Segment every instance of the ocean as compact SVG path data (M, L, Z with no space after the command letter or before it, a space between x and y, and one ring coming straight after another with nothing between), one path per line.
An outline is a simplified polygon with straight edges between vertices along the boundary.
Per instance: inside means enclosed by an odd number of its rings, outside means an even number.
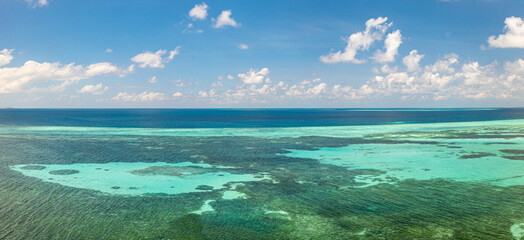
M524 239L524 108L485 108L481 109L0 109L0 239Z

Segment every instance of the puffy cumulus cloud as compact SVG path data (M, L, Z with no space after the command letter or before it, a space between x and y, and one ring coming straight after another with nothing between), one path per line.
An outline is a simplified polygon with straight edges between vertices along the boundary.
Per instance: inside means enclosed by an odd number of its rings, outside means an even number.
M82 93L89 93L97 95L101 95L102 94L107 90L110 89L106 86L104 87L102 83L98 83L100 84L92 85L86 85L77 92Z
M240 27L240 23L238 23L232 18L231 17L232 13L231 10L225 10L221 12L221 13L217 18L212 20L216 22L215 23L213 26L215 28L223 28L227 26L238 27Z
M454 73L456 69L453 66L458 63L458 55L452 53L444 56L444 58L435 62L434 64L425 66L425 71L434 72Z
M213 89L208 91L210 91L209 95L208 92L204 91L199 91L198 93L199 97L206 98L209 96L213 96L214 91Z
M349 86L342 86L338 84L335 85L329 89L328 95L327 95L329 99L337 100L341 99L350 100L357 100L362 98L362 95L358 94L356 90Z
M283 82L274 83L263 80L270 70L258 71L252 69L246 73L238 75L243 82L232 88L215 88L219 85L214 85L208 90L202 90L198 92L198 98L217 104L252 103L278 103L288 100L308 100L321 99L333 102L342 100L353 101L376 100L381 98L407 100L427 100L438 101L448 99L460 100L469 99L524 99L524 59L503 63L503 71L498 71L496 62L485 65L475 61L471 61L463 63L459 61L459 56L455 54L448 54L430 64L423 66L418 65L423 55L414 50L405 58L406 69L400 71L397 66L382 65L381 69L376 69L376 75L360 86L331 85L318 78L294 84L287 84Z
M11 54L14 49L4 49L0 51L0 67L6 65L10 63L13 58L13 56Z
M156 83L157 82L157 78L158 77L154 76L149 79L148 80L149 83Z
M241 73L236 76L244 83L247 84L260 84L264 82L270 82L269 78L266 77L269 75L269 69L267 68L262 68L261 70L257 71L253 69L251 69L246 73Z
M240 43L239 48L243 50L246 50L250 47L246 44L241 44Z
M493 63L488 65L482 66L477 62L471 62L463 64L460 72L459 72L454 76L463 79L463 84L468 86L473 85L481 85L492 84L497 78L495 71L495 67L496 63Z
M504 33L497 36L490 36L488 39L488 43L490 47L499 48L524 48L524 21L522 18L513 16L505 19Z
M387 23L388 18L384 17L380 17L375 19L373 18L369 19L366 23L366 27L365 31L361 32L353 33L346 41L347 45L343 52L342 51L332 52L326 55L320 56L319 60L325 63L337 63L341 62L362 63L366 61L364 60L355 58L358 51L367 50L370 48L371 44L378 40L381 40L387 30L391 25L391 23Z
M261 103L265 103L271 100L282 98L284 91L288 87L282 82L276 83L278 84L267 83L260 85L249 85L243 84L231 89L227 89L220 92L213 88L207 91L199 91L197 95L201 98L206 99L214 103L224 104L225 103L237 103L242 102Z
M200 4L196 4L189 12L189 16L194 19L204 20L207 16L208 15L207 13L208 5L204 3Z
M221 104L250 103L267 103L272 102L277 103L282 101L295 99L297 100L327 99L336 101L342 99L357 99L361 98L356 90L348 86L344 86L338 85L330 86L319 78L311 80L305 80L299 83L291 85L285 83L281 81L277 83L266 83L259 85L254 85L242 84L230 89L218 90L214 88L207 91L202 90L197 93L200 99L206 100L212 103Z
M32 92L61 91L68 85L77 81L94 77L99 75L110 74L118 74L122 76L130 72L131 67L126 70L120 69L110 63L105 62L92 64L85 67L81 65L76 65L72 63L64 65L58 62L53 63L45 62L41 63L31 60L25 62L23 66L18 67L4 68L0 68L0 93L10 93L27 91L23 88L30 84L49 82L59 82L59 84L45 88L33 88L29 90Z
M165 50L161 49L154 53L148 51L143 53L141 53L131 58L132 61L138 64L140 68L148 68L146 67L155 68L163 68L166 66L163 64L170 62L174 57L175 56L179 54L179 51L180 47L176 47L173 51L169 51L169 55L165 56L168 52Z
M49 4L48 0L24 0L30 5L28 6L35 7L40 7L47 6Z
M358 89L356 88L354 93L362 97L374 97L398 95L402 98L414 98L440 100L449 98L460 99L468 98L472 99L491 98L495 99L506 98L524 98L521 93L524 91L524 60L520 59L513 62L506 62L504 65L504 72L497 74L496 67L496 62L486 65L481 65L477 62L468 62L460 65L456 54L450 54L432 64L425 66L423 71L409 72L395 72L384 75L378 75L369 80Z
M412 50L409 54L403 58L403 62L406 67L408 72L418 71L421 70L421 69L419 65L420 60L425 56L422 54L418 54L418 51L416 50Z
M167 99L164 93L156 92L151 92L143 91L145 92L135 94L126 92L121 92L119 93L114 97L111 99L115 101L128 102L145 102L162 101L167 100Z
M85 68L85 75L89 78L94 76L99 75L117 72L119 71L118 67L115 66L110 63L106 62L102 62L104 63L97 63L89 65Z
M176 79L174 80L170 80L170 82L175 83L173 84L177 87L184 87L189 85L189 86L192 84L188 84L182 81L182 79Z
M384 65L380 68L380 72L385 73L393 73L398 71L398 67L394 66L395 67L390 67L390 66L386 64L387 65Z
M184 33L203 33L203 30L201 29L195 29L195 30L193 29L194 25L193 23L189 23L186 28L181 32Z
M222 87L223 85L221 81L217 81L217 82L211 84L211 87Z
M180 97L184 95L180 92L177 92L172 95L174 97Z
M504 68L507 74L513 75L517 75L524 76L524 60L520 59L519 59L514 62L507 62L504 64Z
M285 93L285 95L290 97L297 98L312 98L319 97L322 95L327 93L327 84L323 82L321 82L320 81L320 77L311 81L305 80L298 84L295 84L289 87ZM315 84L317 82L320 82L321 83Z
M376 62L382 63L393 62L395 61L395 58L398 53L398 49L402 42L400 30L397 30L393 32L388 34L384 43L385 51L378 50L373 58Z

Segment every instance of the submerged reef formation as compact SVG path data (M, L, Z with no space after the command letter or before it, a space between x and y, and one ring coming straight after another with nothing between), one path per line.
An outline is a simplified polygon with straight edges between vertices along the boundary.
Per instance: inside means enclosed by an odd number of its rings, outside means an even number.
M242 129L210 129L174 130L50 127L0 127L0 239L100 239L104 238L127 239L524 239L524 161L519 160L524 154L524 120L490 122L426 124L400 124L381 126Z

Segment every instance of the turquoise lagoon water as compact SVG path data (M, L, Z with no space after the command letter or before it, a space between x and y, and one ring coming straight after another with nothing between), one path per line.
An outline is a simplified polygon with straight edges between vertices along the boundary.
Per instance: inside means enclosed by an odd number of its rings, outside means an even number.
M0 239L524 239L524 109L320 109L296 110L114 110L92 110L85 112L74 110L0 110Z

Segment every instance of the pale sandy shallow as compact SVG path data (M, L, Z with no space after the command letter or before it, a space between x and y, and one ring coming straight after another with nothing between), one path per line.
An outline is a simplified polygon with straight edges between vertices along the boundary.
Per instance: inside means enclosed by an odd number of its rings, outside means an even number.
M363 144L337 148L323 148L315 151L297 150L291 150L286 156L297 158L306 158L317 159L322 163L345 167L349 169L372 169L386 172L380 175L360 175L355 178L359 182L364 183L363 187L375 185L381 183L394 183L400 180L412 179L419 180L425 180L441 178L448 180L475 182L482 182L502 186L524 185L524 161L512 160L505 159L499 156L490 156L479 158L461 159L456 150L431 145L403 144ZM492 145L488 146L479 144L477 147L479 151L498 154L500 146ZM468 150L475 150L471 145Z
M424 180L442 178L448 180L482 182L502 186L524 185L524 161L504 159L500 154L500 150L509 146L494 144L488 145L484 143L496 141L504 143L511 141L513 149L524 148L524 139L518 138L506 139L505 131L510 132L524 128L524 120L504 120L502 121L384 125L374 126L316 127L283 128L179 129L114 128L70 127L0 127L0 132L44 134L75 135L103 137L114 135L181 136L246 136L266 138L312 136L345 137L362 137L367 136L376 139L423 141L433 141L436 137L440 143L451 144L462 149L444 147L433 144L355 144L344 147L324 148L313 151L290 149L287 157L316 159L321 163L345 167L349 169L372 169L385 172L380 175L360 175L355 177L356 181L362 183L361 188L383 183L392 183L408 179ZM197 164L188 162L180 163L137 163L113 162L101 164L44 165L46 170L25 170L23 165L11 166L12 169L20 172L24 175L67 186L96 190L105 193L139 195L150 193L175 194L202 191L195 188L201 185L211 186L215 189L221 189L226 184L233 182L261 181L252 174L233 174L225 170L177 177L164 175L142 176L130 173L131 171L156 166L168 166L214 168L222 168L203 163ZM493 128L503 129L498 134L501 138L493 139L446 139L444 131L456 131L476 134L493 131ZM53 175L48 172L62 169L71 169L80 173L69 175ZM493 155L479 158L461 159L461 155L469 153L474 154L480 152ZM226 194L225 198L233 197Z
M210 136L244 136L266 138L313 136L338 137L359 137L370 134L411 131L431 131L454 130L488 127L520 127L524 126L524 119L516 120L483 121L473 122L426 123L408 124L373 125L357 126L308 127L274 128L204 128L192 129L188 128L176 129L146 128L124 128L102 127L73 127L51 126L16 126L0 125L0 134L22 134L26 133L36 136L40 133L45 134L72 135L95 136L109 136L113 135L128 136L199 136L203 137Z
M111 194L138 195L159 193L168 194L175 194L206 191L224 189L228 183L239 182L261 181L269 178L269 175L242 174L231 172L232 168L220 166L214 166L203 163L193 163L189 162L175 163L171 163L157 162L153 163L135 162L112 162L101 164L84 163L76 164L61 164L45 165L41 164L25 165L13 165L10 169L20 172L26 176L38 178L43 181L60 184L66 186L94 190ZM161 175L142 175L134 174L133 171L146 169L151 167L177 167L181 168L188 167L194 168L196 167L210 170L210 172L195 174L185 174L181 176ZM58 170L75 170L79 172L67 175L57 175L52 172ZM28 170L23 168L27 166L42 166L46 168L39 170ZM203 185L213 187L209 190L200 190L196 187ZM228 193L228 197L235 197L234 194Z

